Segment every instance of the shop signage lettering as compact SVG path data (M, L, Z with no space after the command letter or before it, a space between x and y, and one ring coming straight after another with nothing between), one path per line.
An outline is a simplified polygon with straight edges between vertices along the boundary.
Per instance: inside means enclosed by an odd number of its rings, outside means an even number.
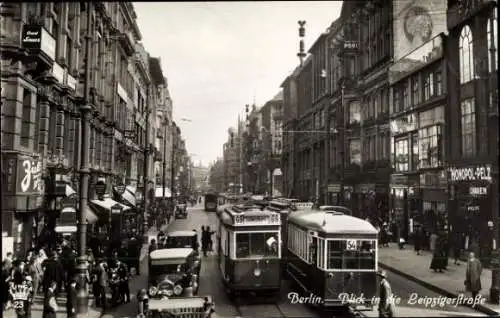
M94 187L95 189L96 194L99 196L103 196L105 194L106 190L106 183L104 181L100 180L98 181L97 181Z
M476 181L486 181L491 182L491 165L485 165L483 166L472 167L458 168L450 168L449 171L450 181L453 182Z
M41 26L33 25L24 25L21 36L21 41L23 48L30 50L39 51L37 50L44 52L47 56L53 60L55 60L55 52L56 42L54 38Z
M486 195L488 194L487 187L470 187L469 190L469 194L472 195Z
M42 175L42 162L39 160L27 157L18 159L17 174L17 192L21 194L40 194L44 192L44 183L41 177Z
M474 206L468 206L466 207L468 212L478 212L480 209L480 207L476 205L472 205Z

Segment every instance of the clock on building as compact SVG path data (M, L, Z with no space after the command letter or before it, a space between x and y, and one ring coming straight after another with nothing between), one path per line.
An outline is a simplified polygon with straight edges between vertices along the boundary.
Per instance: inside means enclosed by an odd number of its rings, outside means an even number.
M418 6L412 6L406 13L404 19L404 32L406 37L413 45L418 44L422 44L426 42L431 39L433 28L433 22L429 11L425 8Z

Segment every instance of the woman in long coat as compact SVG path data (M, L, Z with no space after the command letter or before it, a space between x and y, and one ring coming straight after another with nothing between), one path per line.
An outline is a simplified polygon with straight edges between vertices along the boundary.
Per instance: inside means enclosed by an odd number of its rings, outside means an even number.
M433 252L433 257L431 263L430 268L436 272L438 272L436 271L442 272L445 267L445 259L444 246L442 246L443 241L441 240L437 240L435 248Z
M481 263L475 256L472 251L469 255L469 259L467 264L466 273L466 277L465 282L466 289L472 293L472 297L475 298L476 296L482 288L481 283L481 279L482 267Z

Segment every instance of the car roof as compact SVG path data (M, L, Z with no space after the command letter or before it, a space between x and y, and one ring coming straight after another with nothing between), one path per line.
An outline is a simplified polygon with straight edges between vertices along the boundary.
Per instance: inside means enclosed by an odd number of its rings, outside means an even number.
M193 231L188 231L178 230L180 231L176 231L168 232L167 235L169 237L179 237L192 236L197 235L197 232Z
M159 249L154 251L150 253L150 256L149 256L151 260L168 259L184 259L188 257L193 251L193 249L191 248L168 248L166 249Z

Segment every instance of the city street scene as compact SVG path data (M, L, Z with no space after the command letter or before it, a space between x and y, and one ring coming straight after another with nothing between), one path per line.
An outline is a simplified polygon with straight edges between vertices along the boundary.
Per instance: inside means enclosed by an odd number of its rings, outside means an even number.
M246 318L259 317L471 317L500 316L500 232L498 174L498 1L434 0L358 1L236 2L14 2L0 3L1 105L1 187L2 261L1 294L4 317L113 317Z

